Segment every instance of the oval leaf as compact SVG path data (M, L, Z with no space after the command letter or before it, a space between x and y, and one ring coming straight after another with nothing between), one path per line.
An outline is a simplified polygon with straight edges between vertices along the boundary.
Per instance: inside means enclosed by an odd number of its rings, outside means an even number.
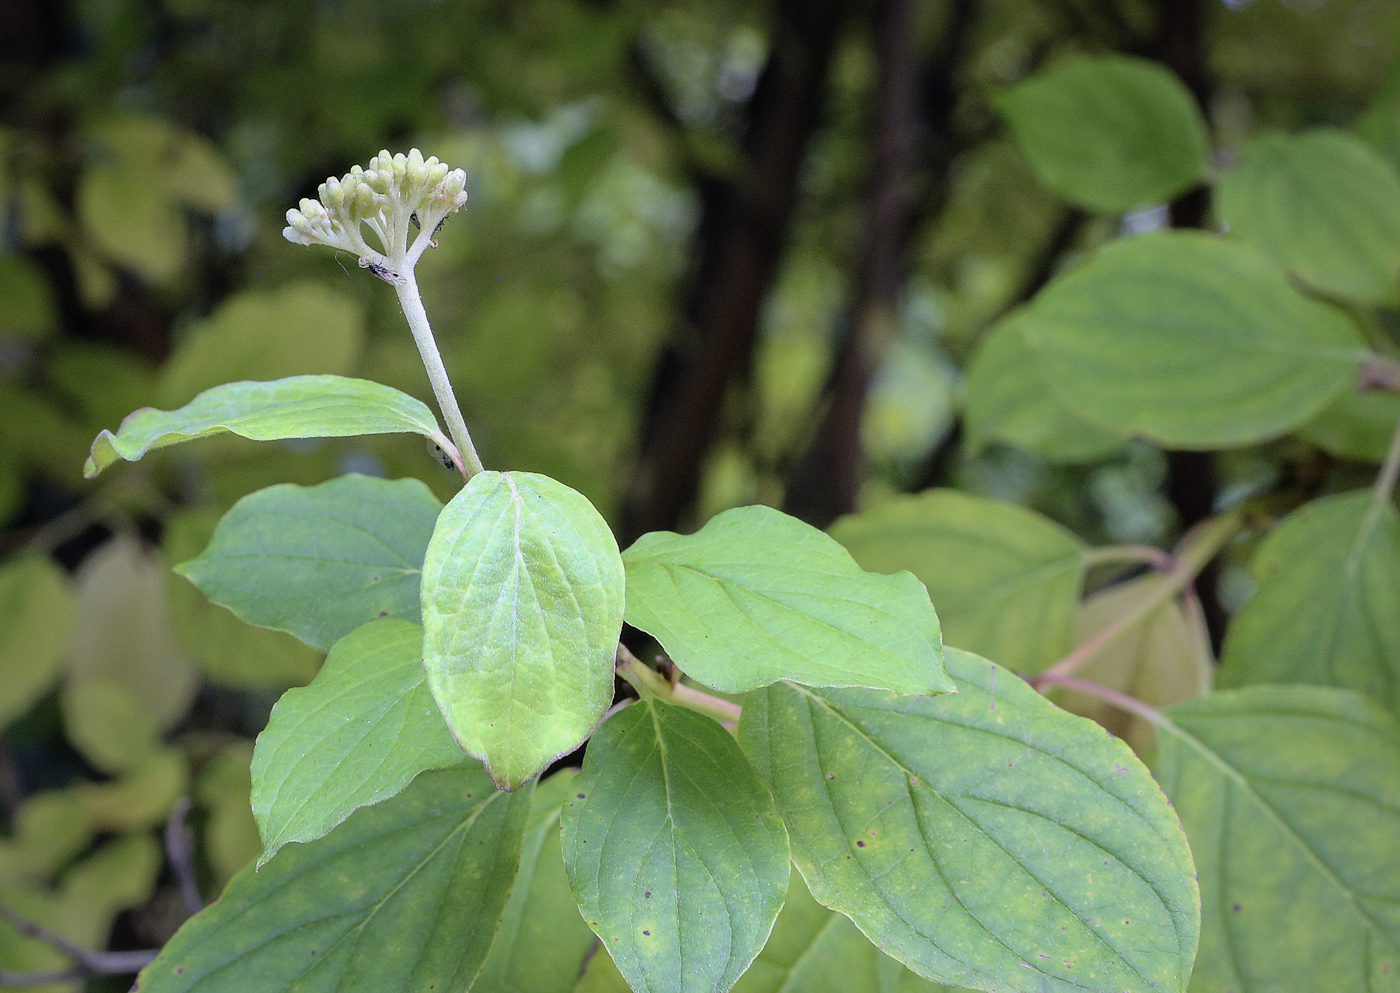
M0 565L0 669L6 676L0 684L0 729L24 713L53 687L59 676L60 665L68 649L74 610L73 595L62 569L49 558L22 553Z
M1374 501L1370 490L1313 500L1292 514L1259 547L1250 568L1260 584L1257 594L1241 609L1227 631L1218 683L1223 689L1258 683L1308 683L1337 686L1360 691L1400 711L1400 516L1390 500Z
M530 473L478 472L441 512L429 546L422 576L423 658L432 692L458 742L469 754L483 759L494 781L508 789L517 789L555 759L579 746L595 728L612 700L614 660L622 620L625 579L615 540L597 511L581 494L548 477Z
M870 510L838 520L831 529L833 537L844 545L861 566L883 573L907 568L927 586L950 643L1003 660L1019 672L1038 673L1072 647L1076 611L1086 566L1086 548L1072 533L1036 512L1005 502L950 490L929 490L917 496L889 500Z
M324 650L365 623L380 617L419 621L419 591L422 561L441 505L426 486L415 479L392 481L350 474L310 488L281 483L244 497L223 517L204 553L175 569L201 589L211 601L227 607L247 623L290 632L312 647Z
M908 699L871 691L817 690L782 683L748 696L740 726L740 742L774 792L793 841L794 859L818 901L848 916L882 949L927 979L988 990L1057 993L1086 990L1179 993L1186 987L1197 942L1199 907L1189 850L1177 820L1157 786L1127 747L1092 723L1057 709L1015 676L967 653L948 649L948 665L960 691L956 696Z
M1353 692L1318 688L1270 686L1217 694L1171 709L1170 723L1159 727L1156 770L1187 831L1199 871L1203 911L1201 943L1192 989L1247 992L1327 990L1331 993L1367 993L1395 989L1400 972L1400 778L1400 724Z
M574 894L589 926L600 936L621 973L636 993L727 993L763 947L783 902L790 868L787 836L770 794L756 776L732 737L710 718L650 698L619 711L594 735L562 816L563 854Z
M952 688L942 668L940 625L923 586L908 572L890 576L864 572L838 543L815 528L769 507L751 506L724 511L691 536L659 531L642 536L626 552L627 622L655 636L685 673L723 692L743 692L786 678L808 685L876 687L907 693L949 692Z
M471 765L425 774L395 798L360 811L325 838L285 850L260 870L244 869L230 883L219 900L189 920L137 979L142 993L246 993L250 990L296 989L306 993L394 993L429 990L461 990L468 987L487 954L514 879L529 802L529 792L513 795L497 792L478 766Z
M1319 412L1352 383L1366 355L1358 331L1339 311L1301 295L1270 261L1237 243L1200 232L1144 235L1112 243L1087 264L1050 284L1034 301L1023 333L1039 358L1042 375L1052 391L1077 414L1107 430L1140 434L1168 446L1204 449L1253 443L1285 433Z
M454 765L466 758L452 739L429 692L421 659L422 632L418 625L399 620L381 620L364 626L335 644L316 678L305 688L288 690L274 707L265 730L258 737L252 765L252 805L264 843L259 865L267 862L285 843L310 841L325 835L357 809L396 795L421 771Z
M1316 130L1300 135L1269 134L1254 138L1242 150L1237 167L1222 175L1218 187L1218 206L1231 234L1260 248L1308 286L1327 294L1368 304L1395 304L1400 298L1400 179L1391 165L1358 138L1337 130Z
M295 376L270 382L236 382L208 389L180 409L169 412L146 407L129 415L116 433L104 430L95 438L83 474L90 479L118 460L137 461L149 451L227 431L255 441L317 437L340 437L392 433L419 433L447 451L455 451L425 404L403 393L378 383L335 375Z
M1042 181L1075 205L1111 213L1165 201L1201 181L1208 166L1209 143L1204 122L1192 95L1177 77L1157 63L1145 59L1108 55L1073 59L1055 65L1002 94L996 104L1010 124L1013 135Z

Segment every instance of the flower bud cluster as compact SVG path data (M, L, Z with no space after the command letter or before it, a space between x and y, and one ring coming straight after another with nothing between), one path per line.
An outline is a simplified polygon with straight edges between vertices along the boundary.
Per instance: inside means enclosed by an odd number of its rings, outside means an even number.
M385 278L413 265L425 249L433 245L432 234L444 218L467 201L465 171L450 168L435 157L424 158L416 147L406 155L382 151L371 159L367 169L355 166L342 178L331 177L319 187L317 199L301 199L298 209L288 210L284 237L296 244L319 244L354 252L360 257L361 265L371 268ZM382 249L372 248L363 235L366 226L376 234ZM409 244L410 220L416 221L419 232L413 243Z

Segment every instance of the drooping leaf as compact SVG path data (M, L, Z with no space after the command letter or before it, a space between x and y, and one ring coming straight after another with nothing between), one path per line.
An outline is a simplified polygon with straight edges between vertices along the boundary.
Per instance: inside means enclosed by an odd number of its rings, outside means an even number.
M225 608L209 601L205 594L178 573L178 567L166 577L173 626L179 644L211 682L233 687L285 689L310 683L320 665L323 654L284 632L255 627L241 620ZM218 509L211 507L192 507L167 516L162 540L166 561L180 563L194 558L207 546L222 515Z
M0 565L0 670L5 674L0 683L0 729L23 714L54 686L58 678L60 665L68 648L73 618L73 598L62 570L50 558L20 554Z
M1038 358L1043 379L1060 400L1085 419L1108 430L1140 434L1170 447L1205 449L1253 443L1283 434L1314 416L1351 384L1365 355L1358 331L1339 311L1302 295L1269 260L1237 242L1198 232L1173 232L1138 236L1110 244L1091 261L1050 284L1034 301L1023 333Z
M1091 723L1060 710L1012 674L967 653L948 649L948 664L960 693L915 700L871 691L811 689L784 683L748 695L740 725L740 742L775 795L792 839L795 860L816 900L851 917L868 937L915 972L935 981L991 990L1051 993L1090 990L1184 991L1198 939L1199 902L1186 840L1164 797L1128 747Z
M845 915L826 909L813 898L797 872L792 875L783 909L763 950L735 987L734 993L937 993L958 993L950 987L937 985L921 978L878 950Z
M186 404L203 391L234 381L267 381L309 374L345 375L351 371L363 346L365 317L361 306L354 300L334 292L315 282L293 284L275 291L245 291L229 298L212 316L189 330L162 369L158 403L168 408Z
M294 987L306 993L389 993L466 989L485 959L515 875L530 799L528 790L514 795L497 792L479 767L469 763L452 769L425 773L398 796L357 812L330 834L311 843L287 848L260 870L248 866L231 881L220 899L187 922L137 980L143 993L212 993Z
M1078 206L1109 212L1127 211L1133 207L1164 202L1202 180L1208 167L1209 142L1204 121L1191 94L1176 76L1156 62L1114 54L1065 60L1000 94L996 103L1042 182Z
M1085 546L1069 531L1037 513L1009 503L949 490L929 490L919 495L886 501L867 511L839 519L830 530L862 567L879 572L907 569L924 583L940 615L947 642L1000 659L1018 672L1040 672L1072 647L1076 609L1086 567Z
M198 557L176 568L216 603L223 604L248 623L286 631L322 651L369 620L383 617L419 621L419 588L423 558L441 505L425 485L415 479L392 481L350 474L310 488L281 483L240 499L219 524L209 544Z
M726 692L741 692L787 678L810 685L869 686L909 693L947 692L952 687L942 669L939 621L920 582L907 573L890 576L864 572L838 543L811 526L769 507L751 506L724 511L691 536L658 531L642 536L626 552L627 622L655 636L684 672L705 684Z
M422 660L422 628L401 620L379 620L363 626L335 644L318 676L305 688L288 690L274 707L267 726L258 739L252 765L252 805L264 842L260 865L268 861L286 842L310 842L332 830L354 811L398 794L420 771L459 764L465 757L452 739L427 687Z
M1331 454L1346 459L1377 463L1382 462L1391 438L1400 422L1400 394L1381 390L1363 392L1347 392L1298 430L1300 436Z
M1218 685L1229 688L1258 683L1306 683L1337 686L1361 691L1394 710L1400 710L1400 543L1400 516L1390 500L1374 501L1370 490L1313 500L1292 514L1260 546L1250 567L1260 584L1257 594L1239 611L1227 631Z
M1205 993L1232 988L1239 993L1327 991L1354 993L1395 990L1400 972L1400 824L1400 727L1394 718L1350 691L1305 687L1263 686L1217 694L1173 708L1168 714L1175 727L1159 728L1156 773L1186 828L1199 873L1202 902L1202 935L1191 990Z
M1254 138L1242 149L1237 166L1220 177L1217 196L1219 208L1231 234L1261 249L1304 283L1326 294L1367 304L1400 303L1400 179L1393 166L1358 138L1338 130L1320 129L1298 135L1266 134Z
M1214 676L1214 659L1209 635L1199 614L1190 614L1174 601L1165 602L1110 642L1075 673L1079 678L1123 692L1154 707L1163 707L1190 700L1210 692ZM1076 641L1081 644L1124 614L1137 608L1143 599L1154 596L1169 579L1159 574L1151 574L1102 590L1086 600L1079 613ZM1143 755L1154 741L1151 724L1104 703L1100 698L1067 689L1052 699L1070 712L1093 719Z
M726 993L762 949L784 900L790 865L786 832L771 797L730 735L712 719L650 698L625 708L608 720L593 738L561 818L564 860L580 910L636 993Z
M597 940L582 918L571 891L562 857L559 824L560 811L567 795L571 797L576 770L562 770L537 785L524 838L518 875L499 930L480 974L471 987L471 993L571 993Z
M257 441L313 437L335 437L395 433L418 433L449 451L450 444L425 404L399 391L370 381L325 375L291 377L271 382L237 382L208 389L179 410L165 411L146 408L130 414L115 434L104 429L94 442L83 472L90 479L119 459L136 462L148 451L226 431Z
M431 690L456 740L467 753L483 759L495 783L517 789L555 759L583 743L612 701L614 658L622 621L625 578L615 539L588 499L555 480L537 474L482 472L474 476L440 513L426 556L422 575L423 658Z
M988 332L967 367L964 386L968 440L975 447L995 440L1020 446L1051 462L1078 463L1095 461L1120 449L1125 437L1089 423L1057 400L1044 384L1034 356L1026 344L1021 328L1030 318L1028 310L1020 310Z

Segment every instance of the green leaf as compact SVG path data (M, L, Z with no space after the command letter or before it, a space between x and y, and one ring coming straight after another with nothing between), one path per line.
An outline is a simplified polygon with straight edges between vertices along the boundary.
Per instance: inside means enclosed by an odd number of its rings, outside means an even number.
M964 386L966 424L969 443L975 449L993 440L1020 446L1053 463L1078 463L1098 461L1122 448L1125 437L1089 423L1070 410L1047 389L1021 328L1031 318L1028 310L1022 308L987 332L967 367Z
M1362 392L1346 392L1336 401L1299 429L1300 436L1332 455L1351 460L1376 463L1382 462L1400 418L1400 394L1382 390Z
M1331 993L1365 993L1395 989L1400 970L1400 863L1400 728L1394 718L1348 690L1269 686L1216 694L1172 709L1171 725L1160 728L1156 771L1186 829L1200 874L1203 933L1191 989L1200 993L1327 990Z
M255 750L251 742L237 741L217 753L205 766L196 785L195 796L208 813L204 829L204 849L220 889L239 871L256 860L262 848L258 826L250 806L251 786L251 763Z
M1034 301L1024 331L1048 388L1077 414L1107 430L1139 434L1171 447L1204 449L1254 443L1283 434L1311 418L1351 385L1366 354L1358 331L1339 311L1302 295L1271 262L1237 242L1195 231L1142 235L1110 244L1088 263L1051 283Z
M1390 499L1375 503L1370 490L1322 498L1307 504L1289 516L1258 548L1250 568L1260 585L1257 593L1237 614L1227 632L1219 678L1221 689L1259 683L1305 683L1337 686L1360 691L1400 712L1400 517Z
M494 782L514 790L587 739L612 701L614 661L622 620L625 577L614 537L593 506L579 493L548 477L531 473L479 472L440 513L424 562L422 579L423 659L432 692L454 736L467 753L484 760Z
M564 858L573 891L585 920L602 939L618 968L636 993L727 993L762 949L782 905L791 865L786 834L773 800L730 735L708 717L649 698L622 709L598 729L585 755L583 772L574 782L576 795L565 802L561 820Z
M466 758L451 737L425 683L426 676L421 661L422 629L402 620L380 620L362 627L335 644L319 674L308 687L289 690L273 708L267 727L258 738L252 765L252 806L265 844L258 865L265 863L286 843L311 841L331 831L357 809L396 795L421 771L454 765Z
M158 402L171 408L187 403L201 392L227 382L273 380L306 374L348 374L363 347L365 318L362 307L354 300L336 293L317 283L303 282L272 291L245 291L229 298L210 317L189 330L162 369Z
M923 585L907 573L890 576L864 572L841 546L819 530L769 507L751 506L724 511L691 536L659 531L642 536L626 552L627 622L655 636L684 672L703 683L725 692L742 692L788 678L810 685L867 686L909 693L948 692L952 687L943 671L939 622Z
M129 415L115 434L105 430L97 436L83 474L90 479L118 460L137 461L149 451L226 431L257 441L314 437L339 437L394 433L419 433L448 451L450 445L427 406L404 393L377 383L340 376L297 376L271 382L234 382L208 389L179 410L166 411L144 408Z
M1164 796L1126 745L1093 724L1056 708L1017 677L977 657L949 648L948 665L960 693L912 699L871 691L809 689L785 683L748 695L740 725L740 744L773 790L792 839L794 858L817 901L847 915L882 949L927 979L990 990L1052 993L1089 990L1177 993L1185 988L1197 943L1199 904L1187 842Z
M915 975L876 948L849 919L822 906L811 896L799 874L792 874L784 906L766 946L735 987L734 993L913 993L955 992L952 988L933 984Z
M500 928L479 976L471 987L471 993L571 993L597 940L582 918L571 891L562 857L559 824L560 812L566 796L572 796L575 770L562 770L537 785L522 848L519 871Z
M160 728L137 694L127 685L107 679L85 679L67 680L62 690L60 701L66 738L90 765L104 772L114 774L138 767L156 754L161 744Z
M187 791L189 775L187 759L179 750L168 748L156 752L134 769L117 779L102 783L80 783L73 787L82 804L84 822L92 828L103 831L120 832L151 828L163 824L175 803Z
M230 882L219 901L190 919L137 979L142 993L246 993L251 990L296 988L304 993L395 993L436 989L445 992L466 989L485 959L513 882L530 801L529 790L514 795L497 792L478 766L471 764L424 774L399 796L357 812L330 834L314 842L286 849L260 870L246 868Z
M392 481L350 474L310 488L281 483L240 499L219 524L207 548L198 557L175 568L215 602L227 607L248 623L289 632L322 651L369 620L387 617L418 622L421 565L441 506L426 485L415 479Z
M49 558L20 553L0 566L0 670L5 674L0 683L0 729L21 715L52 689L58 678L60 665L68 648L74 608L72 595L62 569Z
M1209 165L1209 138L1194 98L1177 77L1154 61L1115 55L1067 59L1000 94L996 103L1039 178L1049 187L1079 207L1108 212L1123 212L1137 206L1164 202L1203 180Z
M1319 129L1299 135L1265 134L1252 139L1241 152L1238 165L1220 178L1216 202L1231 234L1258 247L1304 283L1322 293L1367 304L1394 304L1400 301L1400 180L1391 164L1358 138L1339 130Z
M187 254L187 237L184 217L151 176L125 162L94 163L85 167L78 178L76 193L76 210L84 231L102 254L152 282L169 283L178 275Z
M883 573L906 568L926 585L940 615L947 642L999 659L1018 672L1039 672L1067 652L1073 643L1076 610L1086 567L1085 546L1070 532L1042 515L1013 504L950 490L930 490L916 496L888 500L867 511L839 519L830 531L862 567Z
M42 273L33 263L21 256L0 256L0 300L5 300L5 308L0 314L0 337L15 336L30 339L45 339L59 324L52 292Z

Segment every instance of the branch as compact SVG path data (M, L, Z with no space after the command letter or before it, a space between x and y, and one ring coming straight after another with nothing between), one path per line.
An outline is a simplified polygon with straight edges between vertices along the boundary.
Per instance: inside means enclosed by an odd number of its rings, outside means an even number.
M135 974L151 962L160 953L157 949L134 951L96 952L75 944L65 937L15 912L0 904L0 916L22 935L42 942L70 959L74 963L68 970L46 973L17 973L0 970L0 986L36 986L102 976Z
M184 821L193 805L189 796L181 796L170 812L164 832L164 838L168 860L177 881L184 906L188 915L192 916L203 909L203 903L196 880L194 868L194 856L191 833Z
M642 663L623 645L618 643L616 672L645 697L654 696L673 704L705 714L732 731L740 718L743 709L738 705L669 679Z

